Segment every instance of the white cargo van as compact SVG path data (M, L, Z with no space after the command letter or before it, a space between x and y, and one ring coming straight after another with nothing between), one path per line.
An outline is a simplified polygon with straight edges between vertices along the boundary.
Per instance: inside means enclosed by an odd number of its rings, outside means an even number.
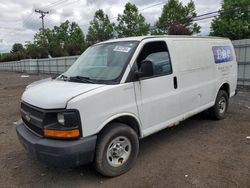
M49 79L37 82L28 86L22 96L21 107L21 120L17 127L17 133L21 142L29 153L38 159L54 166L69 167L92 162L100 173L107 176L117 176L129 170L135 162L139 151L139 139L171 126L175 125L189 117L208 109L213 118L218 119L224 118L228 107L228 99L236 94L237 70L237 64L233 47L229 39L221 38L178 36L145 36L112 40L96 44L88 48L67 71L55 79Z

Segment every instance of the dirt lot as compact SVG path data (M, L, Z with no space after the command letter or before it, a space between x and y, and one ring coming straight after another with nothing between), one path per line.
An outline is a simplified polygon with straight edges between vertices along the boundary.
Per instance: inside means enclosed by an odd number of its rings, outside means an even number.
M213 121L208 119L205 113L200 114L183 122L178 126L164 130L145 139L140 142L140 153L135 167L127 173L119 177L113 178L105 178L96 173L91 165L83 166L72 169L58 169L47 166L28 157L18 140L16 135L14 122L19 119L19 104L21 95L26 85L45 76L39 76L35 75L27 78L22 78L21 74L11 73L0 73L0 116L1 120L0 127L0 187L110 187L207 187L250 187L250 139L245 138L250 135L250 90L240 90L239 94L231 100L229 111L226 119L221 121Z

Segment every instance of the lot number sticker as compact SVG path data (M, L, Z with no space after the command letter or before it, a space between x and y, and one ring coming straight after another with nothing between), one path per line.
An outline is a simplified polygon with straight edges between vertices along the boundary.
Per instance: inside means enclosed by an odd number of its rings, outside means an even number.
M131 48L130 47L118 46L114 46L116 47L112 50L115 51L128 53L129 52Z

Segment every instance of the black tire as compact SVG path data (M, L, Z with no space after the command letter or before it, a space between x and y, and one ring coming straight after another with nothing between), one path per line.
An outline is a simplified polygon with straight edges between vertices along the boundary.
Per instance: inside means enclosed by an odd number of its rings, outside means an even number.
M228 108L229 102L229 98L227 92L223 91L225 90L220 90L217 95L216 102L215 100L215 104L210 110L210 115L213 119L218 120L224 119ZM225 103L225 107L223 108L221 104L222 101L226 102Z
M136 161L139 150L139 142L138 137L135 131L130 127L125 124L119 123L112 123L112 124L102 131L98 137L96 149L95 160L95 166L97 171L102 174L102 175L111 177L118 176L130 170ZM120 140L124 139L129 142L125 142L129 144L126 149L121 149L122 151L118 154L125 153L125 151L124 150L130 151L130 154L123 158L119 158L118 156L111 155L112 151L114 151L114 147L116 149L117 144L113 144L118 138L118 144ZM120 164L117 164L121 166L113 166L116 160Z

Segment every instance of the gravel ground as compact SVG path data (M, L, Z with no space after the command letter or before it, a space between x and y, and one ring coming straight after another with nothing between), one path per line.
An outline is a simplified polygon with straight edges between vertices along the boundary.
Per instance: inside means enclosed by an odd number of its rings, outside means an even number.
M213 121L208 118L206 113L202 113L183 122L179 125L159 132L140 141L140 153L136 165L127 173L121 176L114 178L105 178L98 174L91 165L83 166L71 169L59 169L48 166L32 159L28 156L18 140L16 135L14 122L19 119L19 106L21 94L24 90L26 85L34 81L48 76L34 75L23 79L19 73L6 73L0 72L0 116L1 120L0 127L0 187L79 187L172 187L223 187L227 188L232 187L250 187L250 139L246 139L250 134L250 90L242 89L239 91L238 95L232 98L226 119L219 121Z

